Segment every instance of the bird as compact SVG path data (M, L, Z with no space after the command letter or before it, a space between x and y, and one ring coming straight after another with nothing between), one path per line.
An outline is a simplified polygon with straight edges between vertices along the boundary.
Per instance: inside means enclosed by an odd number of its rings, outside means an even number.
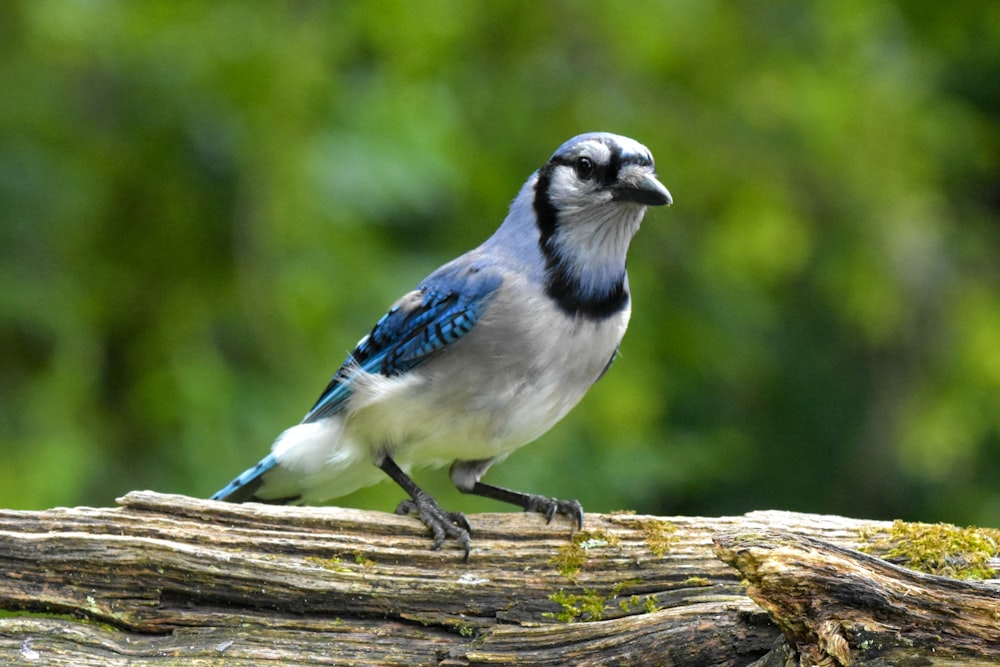
M658 180L651 151L633 139L608 132L591 132L568 139L521 187L500 227L480 246L439 267L393 304L356 345L301 422L285 430L274 440L270 453L212 496L213 500L317 505L391 477L407 495L395 512L417 516L433 534L432 550L453 539L469 558L472 528L463 512L445 510L411 478L412 469L449 467L450 480L461 492L498 500L544 515L549 523L557 515L567 517L575 528L583 528L583 508L577 500L561 500L481 482L490 466L543 435L575 406L615 361L632 312L626 264L627 250L649 206L672 205L671 192Z

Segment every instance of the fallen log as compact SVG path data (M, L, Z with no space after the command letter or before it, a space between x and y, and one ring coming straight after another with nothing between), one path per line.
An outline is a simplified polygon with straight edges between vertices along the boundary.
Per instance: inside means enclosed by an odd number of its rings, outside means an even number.
M906 648L936 664L1000 664L1000 587L919 574L857 551L860 547L890 553L893 524L781 512L760 512L721 518L587 515L582 532L528 513L472 515L473 549L467 564L456 547L430 551L427 530L414 518L361 510L236 505L149 492L132 492L114 508L61 508L35 512L0 510L0 664L91 665L693 665L808 664L868 664ZM939 642L904 640L920 629L928 639L941 627ZM899 606L910 624L897 626L888 612ZM921 611L926 600L938 600L936 613Z

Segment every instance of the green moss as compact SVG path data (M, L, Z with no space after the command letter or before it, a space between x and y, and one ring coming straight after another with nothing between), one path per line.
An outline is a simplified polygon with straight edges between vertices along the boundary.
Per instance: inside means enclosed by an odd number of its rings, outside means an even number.
M640 599L638 595L633 595L630 597L621 599L618 606L624 613L630 613L633 607L638 607L641 603Z
M336 557L337 556L326 558L315 556L310 556L303 559L306 562L325 569L337 572L344 572L349 570L349 568L343 564L342 558Z
M628 579L615 584L606 596L595 589L585 589L580 593L569 593L561 589L548 597L559 605L563 608L559 613L546 613L542 616L566 622L602 620L605 616L607 605L614 605L614 600L619 597L624 590L642 583L642 579ZM618 601L617 606L623 613L630 614L641 612L648 613L659 609L653 596L644 596L632 595Z
M711 581L704 577L697 576L693 576L686 579L684 583L689 586L693 586L704 587L711 585Z
M121 631L120 627L99 619L98 617L84 614L23 610L12 611L8 610L0 610L0 619L27 618L47 619L65 621L88 626L111 632ZM119 615L111 614L112 618L118 619L129 620L125 615Z
M603 620L605 607L609 597L600 595L595 589L585 589L581 594L568 593L561 590L549 596L550 600L560 605L563 609L555 614L546 613L544 616L565 622L574 622L579 620L590 621Z
M932 574L961 579L989 579L998 576L997 570L990 566L990 560L1000 556L1000 530L971 527L963 528L948 524L910 523L896 520L886 534L882 529L863 528L859 532L861 538L870 543L861 550L901 564L911 569Z
M675 535L677 529L676 525L666 520L654 519L647 519L636 522L637 527L642 531L644 540L649 549L658 557L663 557L668 553L677 539Z
M369 567L374 566L376 562L370 559L361 552L356 552L354 555L354 559L355 563L364 567Z
M586 553L575 544L572 543L560 548L550 561L556 568L561 575L571 579L575 577L579 572L586 558Z
M617 597L627 588L636 586L642 584L642 579L636 578L620 581L612 588L611 595L613 597Z
M638 609L645 613L651 613L659 611L659 607L654 596L650 595L642 597L638 595L633 595L619 601L619 608L627 614L634 614Z
M0 619L13 618L18 618L22 617L27 618L54 619L82 623L92 623L90 618L77 616L67 613L46 612L22 610L13 611L5 610L0 610Z
M589 552L595 549L605 547L616 547L620 541L616 536L600 531L580 531L573 536L569 543L559 549L550 561L557 569L560 574L570 579L574 578L579 572L583 565L590 556Z

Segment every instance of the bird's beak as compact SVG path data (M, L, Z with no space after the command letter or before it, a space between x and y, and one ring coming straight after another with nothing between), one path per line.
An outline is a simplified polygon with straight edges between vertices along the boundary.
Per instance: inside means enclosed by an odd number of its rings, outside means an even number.
M627 201L649 206L672 205L672 198L666 187L659 182L653 173L641 167L627 167L619 175L618 182L612 187L613 199L617 201Z

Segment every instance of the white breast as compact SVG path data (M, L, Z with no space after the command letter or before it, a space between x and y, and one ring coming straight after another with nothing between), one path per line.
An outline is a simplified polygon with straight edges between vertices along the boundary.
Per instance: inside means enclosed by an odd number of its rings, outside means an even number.
M389 450L400 464L447 465L456 460L477 460L505 455L542 435L574 407L604 370L625 333L630 310L598 322L565 316L545 295L526 297L508 289L492 305L488 315L443 354L422 364L404 378L372 377L358 384L346 425L351 436Z
M283 497L297 495L306 503L325 501L379 481L385 475L373 464L381 453L390 453L403 468L446 466L457 460L477 460L502 457L541 436L577 404L606 367L625 333L630 313L628 309L599 322L565 316L547 297L535 290L519 290L517 284L507 285L472 331L439 354L399 378L359 372L352 384L353 393L342 412L322 421L290 427L276 442L273 449L281 465L265 481L262 496Z

